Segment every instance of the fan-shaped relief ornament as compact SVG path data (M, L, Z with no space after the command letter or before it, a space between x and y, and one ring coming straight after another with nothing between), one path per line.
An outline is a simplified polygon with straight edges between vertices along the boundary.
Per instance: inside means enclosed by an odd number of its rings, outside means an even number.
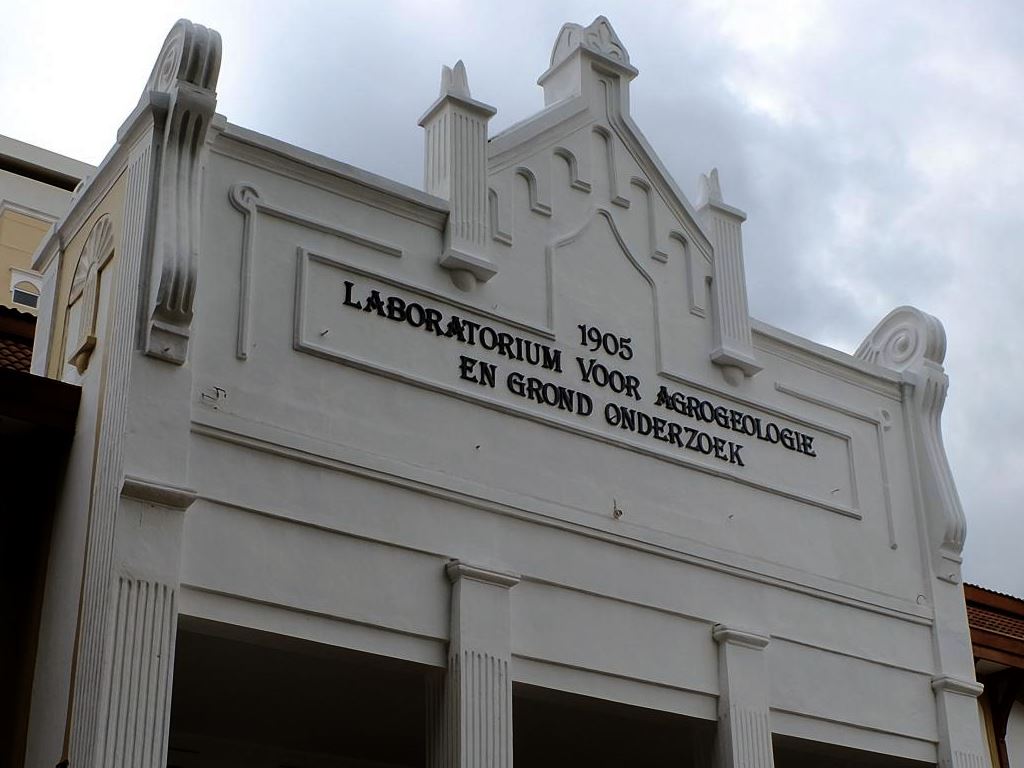
M112 220L109 215L105 215L96 221L84 245L73 277L68 306L70 319L73 309L77 306L77 327L68 362L76 367L79 374L84 374L97 341L96 328L102 271L113 255L114 249L114 236Z

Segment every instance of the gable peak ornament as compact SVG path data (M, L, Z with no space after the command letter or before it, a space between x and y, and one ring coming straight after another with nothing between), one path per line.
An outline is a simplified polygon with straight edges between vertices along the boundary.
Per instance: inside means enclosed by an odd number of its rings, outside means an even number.
M624 66L629 67L630 63L628 52L607 18L602 15L597 17L587 27L574 23L567 23L562 26L553 48L550 63L552 69L570 56L577 48L582 48Z
M449 95L464 99L471 99L471 94L468 82L468 77L464 63L460 58L453 67L442 66L442 72L439 96L444 97Z

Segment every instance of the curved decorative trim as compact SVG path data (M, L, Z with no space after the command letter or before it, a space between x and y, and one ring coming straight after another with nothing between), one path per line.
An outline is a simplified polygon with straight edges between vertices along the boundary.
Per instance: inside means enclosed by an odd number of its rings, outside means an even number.
M570 187L586 193L590 193L592 188L590 182L580 177L579 166L576 155L571 151L564 147L560 146L554 148L553 155L564 159L568 166Z
M669 240L678 243L683 255L688 297L689 311L692 315L703 318L707 315L708 298L710 293L709 283L711 262L702 251L697 251L702 255L704 263L708 265L708 274L706 275L699 270L694 255L694 250L685 235L677 230L671 230L668 236Z
M591 225L601 216L605 219L617 244L629 262L647 283L651 290L654 328L654 349L656 365L661 371L661 324L656 281L639 262L630 250L618 227L610 210L600 207L592 209L582 225L570 233L558 239L546 248L547 292L547 329L555 329L555 294L554 253L584 235Z
M529 204L531 211L546 216L550 217L552 213L550 204L541 200L539 195L538 182L536 175L532 170L526 167L521 166L516 168L514 174L525 179L527 183Z
M183 19L175 24L168 35L142 96L166 107L160 165L156 193L156 234L152 244L149 317L145 330L145 350L147 354L177 364L183 364L187 355L197 278L200 231L200 180L207 130L215 112L216 100L215 90L221 58L221 39L217 32Z
M509 232L502 228L500 222L501 216L499 206L500 204L497 192L492 188L488 188L488 212L490 232L493 240L508 246L512 245L512 236Z
M667 263L669 254L659 247L657 233L655 206L655 199L651 185L647 180L639 177L632 177L631 184L642 190L645 196L647 204L647 225L651 258L662 263Z
M236 358L246 361L251 343L251 316L252 266L258 204L260 199L260 194L256 188L250 184L238 183L232 186L229 193L231 204L244 216L242 249L239 272L239 292L238 323L236 341Z
M911 306L902 306L893 310L882 320L857 349L855 356L866 361L900 372L917 367L927 362L941 367L946 351L946 336L941 322L933 316Z
M608 180L609 198L611 203L624 208L630 208L630 201L620 194L612 132L604 126L598 124L592 128L592 133L597 135L603 140L608 171Z

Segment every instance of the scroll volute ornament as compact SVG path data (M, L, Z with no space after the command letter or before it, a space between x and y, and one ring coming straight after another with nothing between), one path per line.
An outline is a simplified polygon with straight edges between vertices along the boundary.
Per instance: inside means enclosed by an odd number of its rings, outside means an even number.
M184 19L178 21L170 31L148 81L143 95L162 116L161 152L155 190L156 216L152 248L149 293L149 314L145 329L144 349L147 354L177 364L184 363L188 350L198 269L199 243L201 229L200 186L207 131L215 113L216 101L215 89L221 60L221 38L217 32Z
M878 325L859 347L856 356L867 361L900 372L930 363L940 369L946 352L946 336L941 322L935 317L910 306L902 306L889 313Z
M114 242L113 225L109 215L104 215L95 222L85 242L74 274L68 304L69 312L73 306L79 305L79 319L74 338L68 346L71 351L67 362L75 366L80 375L84 373L97 342L96 327L99 302L101 271L113 256Z
M960 580L961 554L966 536L966 520L955 486L944 447L941 430L941 417L948 389L948 378L942 366L946 350L946 337L941 322L936 318L913 307L903 306L890 312L857 349L856 357L901 373L903 378L904 405L909 417L910 449L919 479L920 497L933 547L935 574L940 579L955 583Z

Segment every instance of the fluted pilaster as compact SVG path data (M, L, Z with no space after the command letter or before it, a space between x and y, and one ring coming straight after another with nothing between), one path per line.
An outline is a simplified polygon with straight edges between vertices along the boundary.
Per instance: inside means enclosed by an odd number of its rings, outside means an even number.
M469 275L471 281L487 281L497 272L496 266L487 258L488 207L487 152L488 120L497 112L494 108L471 98L464 64L460 60L453 68L443 67L440 96L418 122L425 130L425 191L449 200L450 212L444 236L444 247L439 263L456 274ZM467 288L471 285L463 281L455 281L460 287Z
M452 582L452 624L447 671L444 679L433 684L428 692L428 764L433 768L510 768L512 764L512 686L510 672L510 590L519 580L512 575L455 562L448 565L447 572Z
M990 768L990 757L982 732L977 701L984 689L983 685L972 680L961 679L947 675L934 677L931 684L936 697L939 730L938 759L939 768Z
M116 602L113 651L105 736L103 743L101 765L111 768L162 768L166 763L176 622L176 592L170 585L121 576L119 580Z
M736 371L749 378L762 368L756 360L753 347L746 286L741 226L746 217L743 212L723 202L716 168L706 176L702 177L702 202L697 214L714 246L714 270L712 284L712 312L714 345L710 358L726 372ZM739 382L736 376L726 375L733 384Z
M768 636L719 624L713 628L713 638L719 645L719 694L717 748L719 765L723 768L774 768L774 763L769 712L769 702L764 650L770 641Z

